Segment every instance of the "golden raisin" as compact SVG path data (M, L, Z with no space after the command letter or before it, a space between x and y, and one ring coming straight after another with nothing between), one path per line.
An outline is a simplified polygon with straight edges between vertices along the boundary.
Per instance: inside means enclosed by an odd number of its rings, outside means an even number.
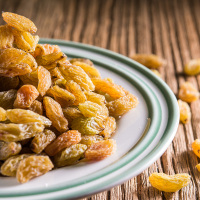
M56 140L54 141L45 148L45 152L50 156L54 156L55 155L63 149L71 146L72 145L79 143L81 140L81 134L76 130L69 130L71 131L67 131L67 132L62 134L56 138Z
M29 157L32 154L23 154L21 155L13 156L9 158L5 161L1 167L1 173L6 176L10 176L15 177L16 175L17 169L20 162L22 160L25 158Z
M52 162L51 161L48 156L30 156L26 158L22 160L21 160L18 166L16 175L18 182L23 183L25 183L29 181L29 180L33 178L44 174L51 170L54 166Z
M20 152L22 148L20 143L12 142L8 143L3 141L0 141L0 160L5 160L12 156L16 155Z
M90 101L101 105L104 104L105 104L106 100L105 101L105 96L98 94L94 92L88 91L84 91L84 93L87 99L87 101Z
M11 110L7 110L6 114L8 119L12 122L15 123L33 123L37 122L46 126L51 126L52 122L47 118L34 112L29 110L19 109L9 109Z
M200 70L200 59L192 59L194 60L190 60L184 67L184 73L187 75L195 75L199 74Z
M29 32L25 32L19 31L16 29L12 29L12 30L14 37L14 43L17 47L18 48L23 50L27 52L32 52L34 51L37 44L39 40L39 36L36 35L36 36L31 35Z
M190 121L191 119L191 113L189 105L185 102L181 100L178 100L178 104L180 112L180 121L185 124L186 123Z
M190 82L184 82L180 87L178 95L179 98L183 101L190 103L197 100L199 97L199 93Z
M29 54L22 50L14 48L8 48L6 49L0 50L0 74L1 76L12 77L20 75L24 75L28 73L30 73L37 68L37 64L34 58Z
M107 139L111 137L112 133L115 131L116 127L116 122L115 118L111 117L107 117L104 123L105 129L99 134L101 135L105 138Z
M36 87L38 86L38 74L36 69L35 71L21 76L19 76L20 80L24 83L22 84L32 85Z
M196 167L199 172L200 172L200 164L197 164Z
M110 115L116 117L121 116L127 112L131 109L136 107L138 103L138 101L137 97L131 94L127 94L127 95L113 101L111 101L106 105L109 111Z
M158 70L152 69L150 70L156 75L161 78L161 75Z
M75 119L72 121L72 129L77 130L82 134L85 135L94 135L99 134L102 130L103 132L104 127L102 122L98 119L94 117L86 118L84 117L80 117Z
M29 19L25 17L14 13L8 12L3 12L2 15L3 19L7 24L8 22L8 25L17 29L21 31L27 31L33 33L33 34L36 33L37 29L34 23Z
M109 156L116 152L116 144L115 140L111 139L107 139L109 140L104 140L93 143L89 146L85 153L85 158L89 161L96 161L104 159Z
M68 131L68 122L66 118L64 117L62 109L59 103L58 103L50 97L44 97L43 99L44 109L45 107L47 117L52 121L52 125L61 133L66 131L67 129Z
M38 123L19 124L18 124L11 123L7 124L0 124L0 140L2 140L6 142L10 142L21 141L25 139L30 138L34 136L36 136L34 135L41 132L44 130L44 126L42 124Z
M200 158L200 140L198 139L196 139L192 144L192 148L194 153Z
M31 143L30 147L32 151L38 154L42 152L56 137L55 133L54 133L50 130L46 129L41 133L36 134Z
M6 121L7 118L6 114L6 110L4 110L1 106L0 108L0 121Z
M54 52L50 54L42 55L40 55L36 57L36 62L37 60L38 65L40 65L44 67L50 65L55 62L61 59L66 58L66 55L60 51L61 52ZM49 69L48 67L47 69Z
M17 97L14 103L14 107L17 108L29 108L33 102L39 95L39 93L36 88L32 85L23 85L17 92Z
M73 62L73 66L74 65L81 67L87 74L90 78L101 78L101 76L99 72L95 67L85 63L84 62L76 61L77 62Z
M75 144L65 149L56 155L55 154L54 160L55 164L57 167L61 167L69 165L76 164L84 155L85 150L86 152L87 146L83 144Z
M7 25L3 25L1 26L0 27L0 49L4 49L13 47L14 39L14 35L13 35L11 27L10 27Z
M104 105L100 105L96 103L94 103L90 101L85 101L84 103L80 103L78 107L82 114L86 117L94 117L98 118L103 119L107 118L109 114L108 111L107 107Z
M95 86L95 91L99 92L97 93L101 93L101 92L109 94L113 99L117 99L121 97L125 96L125 93L121 87L117 85L106 79L92 79L92 81Z
M149 178L149 180L152 186L161 191L168 192L175 192L186 186L190 183L190 175L189 175L185 173L181 174L169 175L162 173L153 173Z
M8 91L0 92L0 107L5 108L3 109L8 109L13 108L13 105L17 95L17 91L13 89L12 89Z
M42 95L40 96L44 96L49 88L50 88L51 84L51 75L49 71L43 67L41 66L39 66L38 69L38 81L39 79L38 86L38 92Z
M40 115L43 115L43 108L42 103L37 100L33 101L33 102L29 108L29 110L30 110Z
M56 67L50 70L49 71L51 75L52 81L54 82L59 79L64 79L64 78L58 68L59 67Z
M94 65L92 61L88 59L84 58L72 58L74 59L70 59L70 62L73 66L73 63L78 61L79 62L85 63L91 66L93 66Z
M65 88L75 96L75 102L74 100L73 105L79 105L79 103L82 103L86 101L86 97L83 91L82 91L80 86L75 82L71 80L69 81L67 81L65 85Z
M151 68L155 68L156 69L160 67L165 65L166 63L166 61L158 56L153 54L136 54L130 57L132 58L132 59L151 69Z
M60 52L61 51L59 47L57 45L43 44L37 44L35 50L32 54L35 58L36 57L40 55L45 55L57 52Z
M51 88L51 92L53 95L55 100L63 107L69 106L73 105L76 99L74 95L72 93L65 89L59 87L59 86L56 85Z
M87 145L88 146L89 146L93 143L103 140L103 137L98 135L84 135L83 137L82 135L81 142L79 143Z
M77 118L79 117L83 117L82 113L80 111L77 107L67 107L63 109L63 113L66 119L68 120L69 124L70 125L71 125L72 121Z
M92 91L96 88L95 87L90 78L81 67L72 65L65 66L67 65L61 65L59 68L60 71L63 77L68 81L68 80L72 80L78 84L79 84L81 88L86 90L88 91Z

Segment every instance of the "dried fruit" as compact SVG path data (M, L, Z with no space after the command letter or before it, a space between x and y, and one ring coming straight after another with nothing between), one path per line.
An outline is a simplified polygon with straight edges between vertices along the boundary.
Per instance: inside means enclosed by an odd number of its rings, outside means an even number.
M75 96L71 93L68 91L64 89L59 87L59 86L56 85L52 87L50 91L47 91L52 93L50 94L53 94L55 100L63 107L69 106L73 105L73 104L75 101Z
M8 22L8 25L13 27L21 31L27 31L33 33L33 34L36 33L37 29L34 23L29 19L25 17L14 13L8 12L3 12L2 15L3 19L7 24Z
M99 134L101 135L105 138L107 139L111 137L112 133L115 131L116 127L116 122L115 118L111 117L107 117L104 123L105 129Z
M33 85L36 87L38 86L38 75L37 70L31 73L29 73L25 75L19 76L20 80L24 83L22 84Z
M77 62L73 62L73 66L74 65L81 67L87 74L90 78L101 78L101 76L99 72L95 67L85 63L84 62L76 61Z
M178 104L180 112L180 121L185 124L186 123L190 121L191 119L191 113L189 105L185 102L181 100L178 100Z
M42 55L40 55L36 57L36 62L37 60L38 65L45 66L43 67L50 65L55 62L64 58L66 59L66 55L60 51L61 52L54 52L50 54Z
M42 103L37 100L33 101L33 102L29 108L29 110L30 110L40 115L43 115L43 108Z
M68 132L62 134L54 141L45 148L45 152L50 156L54 156L55 155L63 149L66 148L70 147L72 145L79 143L81 140L81 134L76 130L69 130L71 131L66 131Z
M81 142L79 143L87 145L88 146L89 146L93 143L103 140L103 137L98 135L84 135L83 137L82 135Z
M196 167L199 172L200 172L200 164L197 164Z
M8 90L17 88L19 84L19 78L17 76L13 77L8 77L0 76L0 91L6 91Z
M7 110L6 114L8 119L12 122L15 123L33 123L37 122L46 126L51 126L52 122L47 118L34 112L29 110L19 109L9 109L11 110Z
M56 67L50 70L49 71L51 75L52 79L52 81L55 80L54 82L57 80L64 79L64 78L58 68L59 67Z
M17 108L29 108L33 102L39 95L39 93L36 88L32 85L23 85L17 92L17 97L14 103L14 107Z
M87 101L89 101L102 105L103 103L104 105L106 101L104 96L96 93L94 92L89 91L85 91L84 93L87 99Z
M37 29L33 23L28 19L24 17L13 13L5 12L3 18L8 24L0 27L0 123L0 156L0 163L2 174L8 176L16 176L19 183L25 183L31 179L47 172L54 167L50 159L47 155L52 156L57 167L75 164L80 161L94 161L103 159L115 152L116 144L114 140L109 139L116 128L116 119L110 116L118 117L137 105L137 99L121 86L115 84L111 78L106 78L102 80L99 71L94 67L93 62L88 59L82 58L75 58L68 61L66 56L57 45L43 44L37 44L40 36L32 35ZM23 155L12 156L19 153ZM5 160L4 164L1 160ZM14 90L17 87L18 91Z
M12 89L12 90L1 92L0 93L0 107L5 108L3 109L8 109L13 108L13 105L17 95L17 91Z
M127 93L127 95L115 100L110 102L106 105L109 111L109 114L112 116L116 117L121 116L127 112L131 109L136 107L138 103L138 101L137 97L129 93L128 95Z
M7 118L6 114L6 110L4 110L1 106L0 108L0 121L6 121Z
M190 60L184 67L184 73L187 75L195 75L199 74L200 70L200 59L192 59L194 60Z
M75 82L71 80L69 81L67 81L65 85L66 89L75 96L75 102L74 100L73 105L79 105L79 103L82 103L86 101L86 97L83 91L82 91L80 86Z
M72 58L74 59L70 59L70 62L73 66L73 63L78 61L79 62L85 63L91 66L94 66L93 62L91 60L84 58Z
M12 156L16 155L21 151L21 147L22 148L20 143L12 142L8 143L3 141L0 141L0 160L5 160Z
M80 111L77 107L67 107L63 109L63 113L66 119L68 120L69 124L70 125L71 125L72 121L77 118L79 117L83 117L82 113Z
M14 43L17 47L18 48L23 50L27 52L32 52L34 51L37 44L39 40L39 36L34 36L28 32L23 32L16 29L12 29L12 30L14 37Z
M19 141L36 136L34 135L43 131L44 127L42 124L38 123L22 124L18 124L11 123L7 124L0 124L0 140L2 140L6 142L12 142Z
M190 183L190 175L185 173L172 175L168 175L163 173L153 173L149 178L149 180L152 186L161 191L168 192L175 192L186 186Z
M39 66L38 69L38 81L39 79L38 86L38 92L42 95L40 96L44 96L49 88L50 88L51 84L51 76L50 72L43 67L41 66Z
M22 183L26 183L28 181L33 178L44 174L51 170L54 166L52 162L51 161L48 156L30 156L26 158L22 160L21 160L18 166L16 175L18 182Z
M67 129L68 131L68 122L66 118L65 118L63 114L62 109L59 103L58 103L50 97L44 97L43 99L44 109L45 107L47 117L52 121L52 125L61 133L66 131Z
M192 144L192 148L194 153L200 158L200 140L198 139L196 139Z
M199 97L199 93L190 82L184 82L180 87L178 95L179 98L183 101L190 103L197 100Z
M46 129L41 133L36 134L32 141L30 146L32 151L38 154L42 152L56 137L55 133L50 130Z
M0 49L4 49L13 47L14 39L13 33L12 32L11 27L10 27L7 25L3 25L1 26L0 27Z
M63 54L63 56L59 59L55 60L54 63L52 60L52 63L48 63L50 64L43 66L50 71L61 65L67 65L65 66L70 65L68 59L67 61L67 57Z
M89 146L85 153L85 158L89 161L96 161L104 159L109 156L116 152L116 144L115 140L111 139L107 139L109 140L104 140L93 143Z
M85 101L84 103L80 103L78 107L82 114L86 117L94 117L98 118L103 119L107 118L109 114L108 111L107 107L104 105L100 105L96 103L94 103L90 101Z
M63 78L64 79L57 79L54 83L54 85L58 85L60 87L64 89L66 89L65 84L66 86L67 81Z
M37 44L37 45L34 52L31 54L35 57L36 57L40 55L45 55L57 52L60 52L61 51L59 47L57 45L43 44Z
M13 156L9 158L5 161L1 167L1 173L6 176L14 176L12 177L16 176L17 169L20 162L22 160L32 155L30 154L23 154L21 155Z
M72 147L67 148L56 155L54 158L55 165L58 167L61 167L69 165L76 164L79 160L82 156L83 157L85 150L86 152L87 146L83 144L76 144L74 145L70 146Z
M95 91L99 92L97 93L101 93L101 92L109 94L111 98L116 99L117 99L121 97L125 96L125 93L123 89L119 86L106 79L92 79L92 81L95 86Z
M156 75L161 78L161 75L158 70L152 69L150 70Z
M84 71L81 67L72 65L65 66L67 65L61 65L59 68L60 71L63 77L68 81L68 80L72 80L78 84L79 84L81 88L86 90L88 91L92 91L96 88L95 87L90 78Z
M153 54L136 54L130 57L132 58L132 59L151 69L151 68L155 68L156 69L162 66L166 65L166 61L158 56Z
M94 117L89 118L81 117L79 118L77 118L72 121L72 129L77 130L82 134L85 135L94 135L99 134L102 130L103 132L104 127L102 122L98 119Z
M34 57L22 50L14 48L8 48L6 49L0 50L0 74L1 76L12 77L20 75L24 75L33 71L36 70L37 66L37 64L34 58Z

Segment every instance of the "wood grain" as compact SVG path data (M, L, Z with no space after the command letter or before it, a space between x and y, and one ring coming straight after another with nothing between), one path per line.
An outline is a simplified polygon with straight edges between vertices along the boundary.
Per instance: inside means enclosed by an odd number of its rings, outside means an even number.
M167 60L167 66L160 69L161 76L170 87L176 95L180 84L184 81L191 81L199 91L200 85L200 75L193 77L187 77L183 75L183 66L191 59L200 57L200 19L199 15L200 5L200 0L118 0L33 0L29 1L25 0L0 0L0 5L1 11L9 11L24 15L34 21L38 28L37 34L41 37L69 40L98 46L129 56L135 53L153 53L159 55ZM195 169L195 165L200 162L191 150L191 144L196 138L200 138L200 100L191 103L192 120L190 124L184 125L180 124L176 135L172 143L162 157L139 175L124 183L111 189L84 199L85 200L98 200L165 199L200 199L200 173ZM148 180L149 175L154 172L163 172L168 174L183 173L190 173L192 181L189 185L178 192L171 194L158 191L151 186ZM2 18L0 23L3 24Z

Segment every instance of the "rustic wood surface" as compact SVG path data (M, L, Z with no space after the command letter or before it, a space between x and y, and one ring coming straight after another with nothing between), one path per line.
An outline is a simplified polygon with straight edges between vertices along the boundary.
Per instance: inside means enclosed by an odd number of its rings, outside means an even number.
M200 37L200 0L135 0L131 1L127 0L1 0L0 5L1 11L11 11L25 16L33 20L39 29L37 33L40 37L61 39L80 42L101 47L129 56L134 53L153 53L163 57L167 60L167 67L160 69L162 77L170 87L176 95L181 82L186 80L191 81L197 89L200 87L200 75L195 77L187 77L182 74L183 66L189 59L200 57L200 47L199 43ZM84 199L99 200L157 199L200 199L200 173L195 169L195 165L200 161L191 150L191 144L193 140L200 137L200 101L191 103L192 119L191 123L184 125L180 124L176 135L172 143L160 159L139 175L124 183L111 189ZM149 175L154 172L163 172L168 174L183 173L190 173L192 180L188 186L173 194L164 193L152 188L148 180ZM1 18L1 24L3 23Z

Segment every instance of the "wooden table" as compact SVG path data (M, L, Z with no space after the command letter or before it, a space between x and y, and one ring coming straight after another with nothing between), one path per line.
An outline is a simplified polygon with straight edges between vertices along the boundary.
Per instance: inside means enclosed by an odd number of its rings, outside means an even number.
M38 28L37 34L41 37L61 39L80 42L101 47L129 56L134 53L154 53L166 59L168 63L166 67L159 69L162 77L176 95L179 87L183 81L187 80L193 83L196 88L200 88L200 75L195 77L187 77L182 74L183 65L192 58L196 58L200 57L200 48L199 44L200 36L200 1L196 0L179 0L132 0L134 1L122 0L40 0L0 0L0 7L2 11L11 11L25 16L33 20ZM133 199L200 199L200 173L195 169L195 165L200 161L191 150L191 144L193 140L200 137L200 101L191 103L192 121L186 125L180 124L176 135L172 143L162 157L142 173L121 185L104 192L95 195L86 199L99 200L110 199L115 200L122 199L126 200ZM178 192L171 194L164 193L152 188L148 180L149 175L154 172L163 172L168 174L183 173L190 173L192 181L189 185Z

